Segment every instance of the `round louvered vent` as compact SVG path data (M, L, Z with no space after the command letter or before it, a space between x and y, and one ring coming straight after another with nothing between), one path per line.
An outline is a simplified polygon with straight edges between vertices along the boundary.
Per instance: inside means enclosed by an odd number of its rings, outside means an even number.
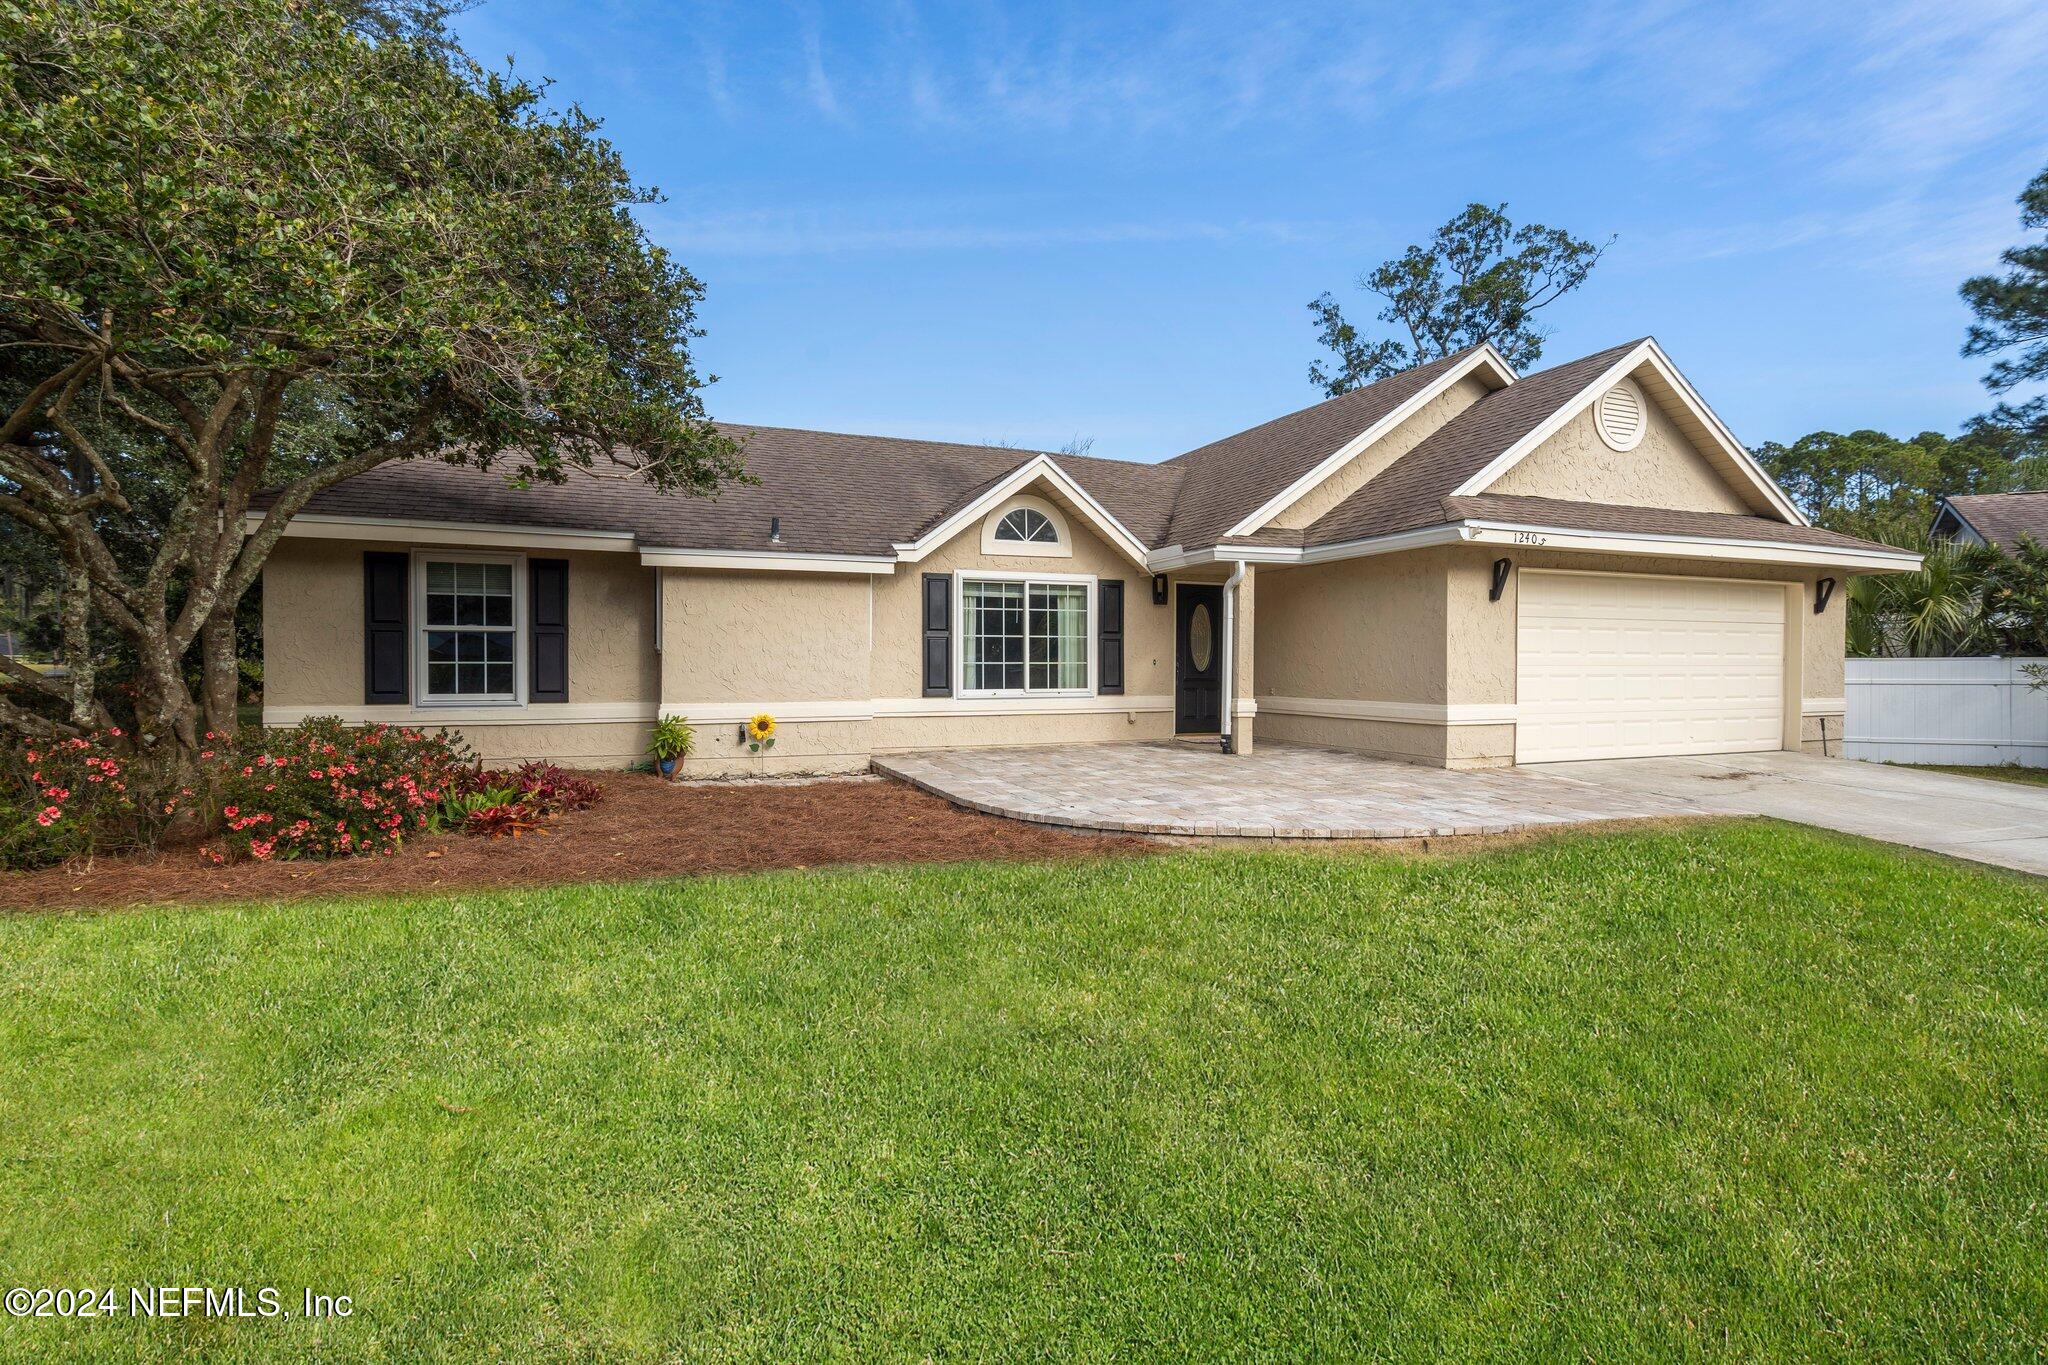
M1601 396L1596 405L1596 424L1603 441L1614 450L1624 452L1632 450L1641 442L1647 426L1647 409L1645 397L1634 381L1624 379Z

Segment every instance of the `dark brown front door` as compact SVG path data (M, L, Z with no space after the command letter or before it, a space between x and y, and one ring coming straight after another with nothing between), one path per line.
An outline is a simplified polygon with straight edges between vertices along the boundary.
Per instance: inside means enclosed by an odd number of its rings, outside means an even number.
M1223 589L1219 586L1182 584L1177 586L1177 680L1176 733L1216 734L1220 732L1222 633L1221 609Z

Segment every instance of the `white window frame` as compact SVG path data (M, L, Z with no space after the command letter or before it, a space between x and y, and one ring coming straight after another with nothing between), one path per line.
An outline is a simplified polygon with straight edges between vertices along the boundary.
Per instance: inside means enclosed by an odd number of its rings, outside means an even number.
M1072 558L1072 535L1066 516L1058 507L1045 499L1027 494L1019 494L1003 501L983 519L980 537L982 554L991 558ZM1004 519L1021 510L1029 510L1044 516L1051 525L1055 539L1049 542L999 540L996 534Z
M413 657L415 705L421 707L522 708L527 705L527 652L528 620L526 556L519 554L493 554L446 550L414 549L411 554L412 594L412 637L409 643ZM510 565L512 570L512 617L514 689L510 697L467 694L431 694L428 685L429 674L427 636L430 629L476 629L472 627L430 627L427 621L427 565L431 563L469 563Z
M957 634L954 650L954 662L960 685L955 690L956 697L985 699L998 698L1091 697L1097 695L1099 655L1097 575L958 569L954 571L952 611ZM1015 582L1026 586L1026 640L1025 687L1016 689L979 689L967 687L970 634L965 608L965 582ZM1029 683L1029 585L1078 585L1084 588L1084 640L1087 653L1087 681L1083 688L1032 688Z

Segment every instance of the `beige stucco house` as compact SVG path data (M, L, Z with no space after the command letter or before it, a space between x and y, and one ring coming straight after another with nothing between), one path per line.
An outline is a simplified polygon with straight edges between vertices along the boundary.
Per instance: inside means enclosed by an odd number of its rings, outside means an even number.
M1840 733L1846 576L1914 567L1915 555L1811 527L1650 339L1520 377L1486 346L1430 363L1155 465L889 438L736 426L754 482L706 499L662 497L632 483L577 474L564 485L515 490L500 476L429 460L383 467L329 490L293 521L264 573L266 722L326 714L457 728L492 761L539 757L592 766L639 760L657 714L682 714L698 729L692 772L856 770L879 754L934 747L1115 742L1209 736L1242 753L1257 736L1459 768L1561 759L1809 747ZM738 727L760 711L782 723L767 759L748 759Z

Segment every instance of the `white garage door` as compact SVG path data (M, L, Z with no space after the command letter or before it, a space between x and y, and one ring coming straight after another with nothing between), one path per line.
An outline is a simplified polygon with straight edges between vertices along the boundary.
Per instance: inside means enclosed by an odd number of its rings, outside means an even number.
M1518 574L1518 651L1517 762L1773 750L1782 747L1785 592L1780 584L1531 570Z

